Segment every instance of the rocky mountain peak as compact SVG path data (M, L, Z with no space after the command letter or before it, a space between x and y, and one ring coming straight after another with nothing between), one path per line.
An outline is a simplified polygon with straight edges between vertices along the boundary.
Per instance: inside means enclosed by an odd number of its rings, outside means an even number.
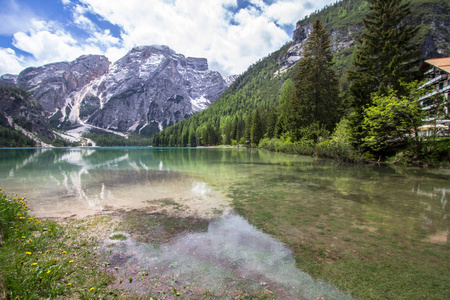
M98 55L84 55L71 62L59 62L35 68L27 68L17 76L5 75L0 78L0 85L15 86L25 89L43 106L46 115L54 126L67 129L76 126L88 126L129 133L136 132L150 136L154 133L191 115L195 112L206 108L219 97L229 84L218 72L209 70L207 59L203 58L186 57L176 52L167 46L153 45L135 47L112 65L106 57Z

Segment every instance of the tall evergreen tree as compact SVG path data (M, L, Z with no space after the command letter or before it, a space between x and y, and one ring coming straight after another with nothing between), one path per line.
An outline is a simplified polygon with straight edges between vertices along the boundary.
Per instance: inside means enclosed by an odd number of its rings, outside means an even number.
M299 71L297 76L296 89L296 95L290 98L290 104L291 112L288 119L288 129L294 134L294 138L298 139L299 129L315 122L325 126L327 130L332 131L339 120L341 116L340 112L341 102L339 95L339 86L338 79L335 73L332 69L333 64L332 60L333 58L329 36L318 19L313 25L313 30L307 40L303 53L304 57L299 63Z
M267 137L271 139L272 138L275 136L276 126L278 115L277 117L276 111L275 109L271 109L268 116L267 123Z
M287 124L288 118L291 112L290 106L290 98L294 95L295 91L295 86L291 79L288 78L283 84L281 89L281 93L278 107L276 108L278 117L275 130L275 136L277 137L284 133L288 131Z
M403 87L402 82L411 82L416 75L420 53L419 45L412 42L418 28L407 24L406 19L410 14L410 2L405 2L401 0L369 0L370 10L363 20L364 31L358 43L356 51L356 57L353 70L349 72L350 88L350 105L353 110L353 114L350 121L357 144L362 140L362 114L364 109L372 104L371 94L377 92L387 96L389 89L395 90L401 96L407 93Z
M256 109L253 114L253 116L251 122L251 140L252 144L258 145L260 140L263 138L265 129L258 109Z

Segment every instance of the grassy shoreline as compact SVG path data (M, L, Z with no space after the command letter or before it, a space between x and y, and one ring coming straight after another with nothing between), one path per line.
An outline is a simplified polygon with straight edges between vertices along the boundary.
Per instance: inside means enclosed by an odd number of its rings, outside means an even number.
M163 275L152 274L136 265L119 266L110 255L115 246L127 239L145 244L160 244L166 242L181 232L197 227L207 228L207 221L200 219L170 217L164 214L145 211L115 212L105 215L90 216L79 219L66 218L47 220L39 219L29 214L26 198L0 189L0 299L147 299L151 300L176 299L274 299L274 294L265 292L259 293L248 291L231 292L226 290L215 292L204 290Z
M113 276L108 272L102 271L100 256L92 249L97 241L95 236L89 236L82 234L80 229L85 228L79 220L70 220L66 223L39 219L29 214L26 198L13 193L7 195L4 190L0 190L0 223L2 234L0 249L0 260L1 296L5 299L35 299L39 298L68 299L119 298L123 296L119 291L106 288L113 281ZM93 226L109 221L101 218L89 224Z

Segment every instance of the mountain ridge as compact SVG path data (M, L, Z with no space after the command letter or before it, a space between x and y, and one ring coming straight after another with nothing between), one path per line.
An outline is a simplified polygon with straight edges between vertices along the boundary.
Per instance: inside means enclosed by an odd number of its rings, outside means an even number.
M203 110L216 100L229 84L218 72L209 70L207 59L203 58L186 57L163 45L136 46L123 57L112 64L104 55L84 55L71 62L59 62L25 69L17 75L4 74L0 79L0 86L19 87L30 93L42 106L53 127L65 130L80 126L91 125L97 128L125 133L136 132L150 136L168 126L176 123L198 111Z
M352 57L357 41L363 30L363 26L362 19L369 9L369 3L364 0L342 0L308 16L297 22L292 39L292 45L284 56L279 61L282 71L293 66L298 60L302 58L302 52L303 46L308 36L312 31L312 25L315 19L320 20L330 36L333 51L335 56L334 60L336 64L335 69L342 76L351 64ZM422 58L426 59L446 56L450 56L450 5L444 1L436 0L411 0L411 15L406 21L412 25L419 25L419 32L415 40L421 45L423 53Z

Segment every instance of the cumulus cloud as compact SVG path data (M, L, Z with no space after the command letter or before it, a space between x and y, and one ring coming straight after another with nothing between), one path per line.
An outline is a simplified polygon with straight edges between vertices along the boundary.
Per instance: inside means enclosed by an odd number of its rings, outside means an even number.
M186 56L207 57L211 67L226 75L242 73L252 63L278 49L291 39L291 33L286 33L280 26L294 24L300 18L334 0L316 0L310 8L311 3L305 0L274 0L269 2L261 0L249 0L245 6L236 0L81 0L75 2L68 0L59 0L71 14L70 25L85 33L82 38L70 30L68 26L51 20L42 20L31 15L20 27L10 28L7 32L13 32L13 46L22 51L30 53L32 57L24 57L16 54L12 48L0 48L0 74L30 65L37 65L64 60L72 60L83 54L104 54L113 62L127 53L132 47L140 45L163 44ZM109 28L101 27L99 21L110 24L119 30L112 33Z
M233 17L235 24L230 24L228 7L237 7L237 2L233 0L176 0L171 2L154 0L150 1L131 0L127 1L115 0L106 1L98 0L82 0L83 4L98 15L121 28L124 47L129 49L136 45L163 44L167 45L176 51L189 56L200 56L207 57L211 65L216 67L223 73L241 73L252 63L280 47L290 39L289 35L273 23L273 16L265 16L262 10L267 7L262 0L252 0L252 6L240 10Z
M113 48L119 42L118 38L113 37L108 30L103 31L93 32L91 37L86 40L85 43L81 43L69 33L54 23L41 20L32 20L32 28L25 32L18 32L14 34L12 43L14 47L32 55L30 56L25 56L17 54L12 48L0 48L0 74L11 73L16 74L28 66L38 66L53 62L64 61L71 61L84 54L109 54L114 56L118 56L124 51Z
M22 70L26 64L25 63L23 57L20 56L16 54L16 53L13 49L9 48L0 48L0 74L4 74L8 73L11 74L17 74L19 70Z

